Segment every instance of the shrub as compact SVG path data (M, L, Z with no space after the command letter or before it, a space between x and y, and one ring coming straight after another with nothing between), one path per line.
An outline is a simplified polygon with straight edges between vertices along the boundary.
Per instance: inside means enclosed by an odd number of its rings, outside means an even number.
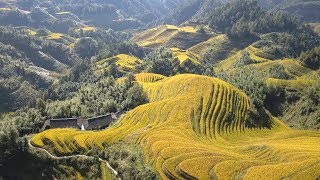
M75 50L78 55L83 58L90 58L98 53L98 45L96 41L89 37L86 37L82 38L78 41L75 44Z
M320 69L320 47L316 47L316 48L310 50L306 52L302 52L299 59L303 65L304 65L311 69L315 70Z

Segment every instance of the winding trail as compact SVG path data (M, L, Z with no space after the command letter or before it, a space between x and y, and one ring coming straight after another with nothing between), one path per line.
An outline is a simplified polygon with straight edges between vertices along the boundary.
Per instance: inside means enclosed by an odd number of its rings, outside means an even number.
M92 159L95 157L84 155L78 155L62 156L57 156L53 155L45 149L43 148L37 147L32 145L30 138L28 141L28 145L30 148L37 149L44 152L48 155L53 159L65 159L81 157L88 158L88 159ZM111 172L116 176L114 177L118 176L118 172L114 169L111 166L107 161L100 158L98 158L100 162L102 162L106 164L107 168L111 170ZM121 179L120 177L119 180Z

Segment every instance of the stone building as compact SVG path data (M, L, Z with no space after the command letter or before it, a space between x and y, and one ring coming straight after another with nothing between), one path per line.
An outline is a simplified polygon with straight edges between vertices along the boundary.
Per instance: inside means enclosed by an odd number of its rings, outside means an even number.
M46 120L41 130L45 130L55 128L72 128L84 130L98 130L103 129L107 127L112 123L119 119L125 112L119 112L115 113L109 113L105 115L86 119L76 118L63 118Z

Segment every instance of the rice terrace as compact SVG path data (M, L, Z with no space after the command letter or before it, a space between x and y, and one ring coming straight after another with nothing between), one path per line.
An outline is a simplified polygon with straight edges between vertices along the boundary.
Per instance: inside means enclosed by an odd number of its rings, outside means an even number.
M256 127L246 127L246 113L251 103L246 95L236 88L225 82L218 79L195 75L179 75L154 82L146 82L142 83L150 99L150 103L138 107L131 111L117 124L99 132L79 132L75 130L54 129L35 135L32 139L32 144L39 147L50 146L60 154L69 154L82 149L89 149L94 146L105 149L105 144L121 140L137 144L142 147L147 162L155 167L163 179L208 179L212 178L225 179L243 178L248 179L279 179L283 178L302 179L306 178L315 179L319 176L320 158L320 133L308 131L296 131L287 127L276 118L272 118L265 128L262 122L257 122Z
M283 180L320 180L320 1L316 0L162 0L93 0L89 1L65 0L40 1L36 0L0 0L0 180L54 180L58 179L147 180Z

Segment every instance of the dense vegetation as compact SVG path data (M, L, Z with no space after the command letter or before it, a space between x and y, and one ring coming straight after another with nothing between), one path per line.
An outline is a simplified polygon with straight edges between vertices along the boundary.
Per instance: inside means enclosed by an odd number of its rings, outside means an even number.
M320 47L317 47L301 54L299 60L300 58L301 63L307 67L308 67L315 70L320 69Z
M132 144L128 144L121 142L113 144L109 147L105 149L107 150L100 152L98 152L99 156L100 156L107 160L113 168L115 168L119 175L122 179L159 179L159 176L157 172L155 172L153 168L146 164L145 163L143 157L143 153L141 149L137 146Z

